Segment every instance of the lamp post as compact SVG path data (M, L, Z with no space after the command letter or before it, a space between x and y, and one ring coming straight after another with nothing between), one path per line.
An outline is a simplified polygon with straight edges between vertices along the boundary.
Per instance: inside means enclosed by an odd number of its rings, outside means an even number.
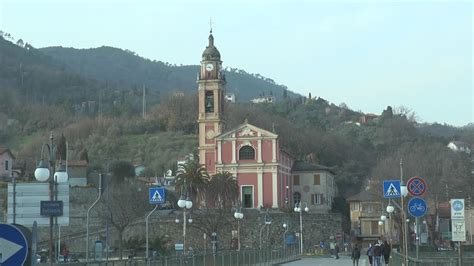
M387 216L383 214L380 217L379 225L383 225L382 229L382 233L384 236L384 238L386 234L385 231L386 233L385 226L385 221L387 220Z
M283 234L283 248L286 249L286 233L287 233L289 229L289 225L288 221L286 221L283 223L283 227L285 230Z
M406 185L403 182L403 163L401 158L400 161L400 179L401 189L400 187L401 193L401 211L402 221L406 220L406 215L404 209L404 197L407 196L408 192ZM409 265L408 264L408 255L407 234L407 223L405 222L403 223L404 231L403 235L404 249L404 258L405 266Z
M303 254L303 229L302 212L303 214L302 204L303 203L299 202L295 204L294 210L295 212L299 212L300 220L300 254ZM309 209L306 202L305 205L304 211L309 213Z
M186 217L186 211L187 209L191 209L193 205L193 203L189 197L184 198L186 197L183 194L179 200L178 199L177 205L181 208L183 209L183 255L185 254L186 250L186 226L187 222ZM192 219L191 216L188 220L189 223L192 223ZM175 222L179 223L179 219L177 218L176 218Z
M240 239L240 220L243 219L244 215L242 212L240 204L239 204L234 214L234 218L238 219L237 220L237 226L238 224L237 231L237 236L238 244L237 251L240 251L241 246Z
M266 213L264 218L264 220L265 218L264 223L261 228L260 231L260 244L259 248L262 249L262 232L264 228L268 225L271 225L272 221L271 222L271 217L269 215L268 210L267 208Z
M66 169L64 165L60 164L56 172L56 168L55 153L57 148L54 144L53 134L51 131L50 138L50 143L43 143L41 153L41 158L39 163L36 169L34 174L36 179L41 182L49 181L49 195L50 203L57 199L57 183L64 183L68 182L68 175ZM50 265L53 265L54 258L53 255L53 215L50 215L49 236L49 251ZM45 161L43 156L46 147L48 159L47 164ZM50 173L54 173L53 177Z
M394 211L394 206L401 210L400 218L403 224L402 225L401 230L403 242L403 252L405 266L409 265L408 264L408 259L407 238L407 228L406 215L404 211L403 204L403 198L407 196L408 192L405 185L401 185L401 200L402 204L400 205L397 204L396 201L389 201L389 204L386 209L389 214L390 218L392 216L391 215Z

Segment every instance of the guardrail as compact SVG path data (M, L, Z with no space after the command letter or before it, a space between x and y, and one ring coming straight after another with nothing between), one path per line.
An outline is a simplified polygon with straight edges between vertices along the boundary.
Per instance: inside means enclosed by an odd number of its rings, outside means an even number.
M191 254L171 256L164 256L150 257L148 262L145 257L137 257L119 260L111 258L107 261L91 261L87 263L82 261L78 262L58 263L54 265L83 266L133 266L247 266L261 266L281 264L299 259L299 253L297 248L289 248L285 249L257 250L247 249L243 249L239 251L222 251L214 254L210 253L198 253L194 252ZM38 264L44 266L48 264Z
M448 251L446 252L442 251L437 252L420 252L418 258L415 257L410 253L408 257L408 266L459 266L459 260L458 253L453 251ZM474 253L467 253L462 255L462 266L470 266L474 265ZM392 254L392 258L389 264L396 265L402 265L403 259L403 255L395 251Z

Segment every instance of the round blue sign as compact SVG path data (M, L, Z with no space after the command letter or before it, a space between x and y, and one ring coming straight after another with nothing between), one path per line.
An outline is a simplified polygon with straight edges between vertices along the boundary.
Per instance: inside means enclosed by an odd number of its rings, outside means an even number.
M414 197L408 201L408 210L409 214L415 217L421 217L425 215L427 211L427 207L426 202L424 199L418 197Z
M458 200L455 200L452 205L453 206L452 208L456 211L462 211L464 207L463 204L463 202Z
M13 225L7 224L0 224L0 255L1 253L0 262L1 266L14 266L23 265L27 257L28 253L28 246L26 238L22 231Z

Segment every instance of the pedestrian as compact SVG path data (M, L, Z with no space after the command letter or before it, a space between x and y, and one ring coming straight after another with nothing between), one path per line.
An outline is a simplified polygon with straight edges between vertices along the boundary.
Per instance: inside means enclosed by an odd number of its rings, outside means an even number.
M339 250L339 246L336 242L335 247L335 253L336 259L339 259L339 254L338 256Z
M382 254L382 245L381 240L379 240L374 243L374 255L373 253L374 259L374 266L382 266L381 260Z
M374 252L373 248L374 248L372 244L369 244L367 252L367 254L369 261L369 265L372 266L373 264L373 257L374 253L373 250Z
M384 258L384 263L385 261L386 266L390 265L389 264L391 249L390 244L389 244L386 239L383 243L382 248L382 254Z
M358 245L359 244L355 244L353 249L352 251L351 258L353 261L353 266L358 266L358 263L360 258L361 252L360 254L360 249Z

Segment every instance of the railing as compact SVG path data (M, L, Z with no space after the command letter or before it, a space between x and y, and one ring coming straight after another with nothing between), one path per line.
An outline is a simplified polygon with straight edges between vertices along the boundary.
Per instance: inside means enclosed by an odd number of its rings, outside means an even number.
M210 253L202 254L191 254L171 256L163 256L151 257L147 263L146 257L138 257L120 260L120 259L109 258L107 262L103 260L101 261L91 261L88 263L82 261L78 262L58 263L54 265L86 266L105 266L103 265L112 266L242 266L262 266L280 264L292 261L299 258L299 250L296 248L286 248L288 249L256 250L247 250L243 249L239 251L226 251L218 252L215 254ZM39 264L39 266L48 265L46 264Z
M408 266L459 266L459 260L458 253L454 251L440 251L436 252L420 252L418 259L413 254L409 253L408 258ZM462 255L462 266L470 266L474 265L474 253L467 253ZM403 259L403 255L397 252L393 252L391 262L389 262L393 265L402 265Z

